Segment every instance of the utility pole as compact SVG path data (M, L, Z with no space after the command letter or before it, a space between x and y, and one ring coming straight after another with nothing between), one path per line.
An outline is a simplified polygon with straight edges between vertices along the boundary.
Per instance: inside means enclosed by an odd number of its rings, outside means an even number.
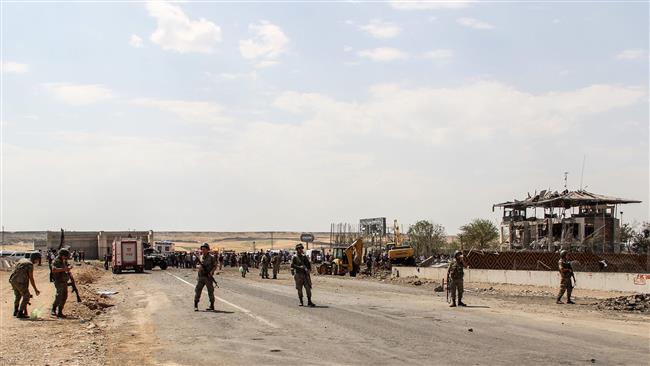
M273 232L269 233L271 234L271 250L273 250L274 242L273 236Z
M3 224L2 229L2 250L4 254L5 246L5 242L4 238L5 234L5 229Z

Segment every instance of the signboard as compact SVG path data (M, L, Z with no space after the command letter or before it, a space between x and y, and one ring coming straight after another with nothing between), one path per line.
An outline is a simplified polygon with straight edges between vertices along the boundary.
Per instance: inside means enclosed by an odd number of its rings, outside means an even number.
M314 241L314 237L313 234L309 233L302 233L300 237L300 241L307 243L313 242Z
M381 217L379 218L374 218L360 219L359 227L361 234L366 235L379 235L381 236L386 235L386 217Z

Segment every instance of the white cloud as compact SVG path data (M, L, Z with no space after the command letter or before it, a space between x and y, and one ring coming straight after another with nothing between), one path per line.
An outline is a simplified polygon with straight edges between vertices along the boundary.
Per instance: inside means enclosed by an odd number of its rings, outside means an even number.
M240 80L245 79L256 80L258 76L256 70L246 73L224 73L214 74L206 71L206 75L210 78L215 81L234 80Z
M393 0L389 2L393 8L401 10L418 10L441 9L459 9L468 7L473 1L466 1L462 0L454 1L455 0L447 1L419 1L415 0L411 1L407 0L402 1L398 0Z
M494 26L486 22L481 21L474 18L467 17L457 18L457 23L463 26L475 29L484 30L489 30L494 28Z
M359 26L358 28L376 38L386 39L389 38L393 38L400 34L401 30L399 26L394 23L388 22L383 21L379 19L372 19L368 24Z
M143 46L143 42L142 38L137 35L133 34L132 34L129 41L129 45L132 47L136 48L140 48Z
M447 49L434 49L436 50L432 50L425 53L425 57L434 60L448 60L452 58L454 54L453 50Z
M14 73L18 74L25 73L28 71L28 65L26 64L7 61L9 62L2 62L1 65L2 73Z
M399 60L403 60L409 58L409 54L405 52L398 49L386 47L381 47L379 48L362 50L357 53L360 57L368 58L373 61L380 62L385 62Z
M457 141L485 140L497 134L516 137L558 135L579 124L589 122L592 116L618 108L630 106L642 101L646 91L635 88L605 85L595 85L571 91L533 94L518 90L506 84L494 81L480 81L453 88L405 88L392 84L377 85L370 89L371 98L365 102L348 102L338 101L325 95L310 93L285 92L275 100L274 106L280 109L305 116L305 124L324 126L324 138L333 131L343 134L365 136L373 131L379 131L384 137L439 144L447 144Z
M77 106L86 105L110 99L114 97L114 93L108 88L99 84L85 84L63 83L45 83L40 85L57 100L66 104Z
M353 51L353 47L349 46L344 46L343 51L345 52L349 52Z
M213 124L222 124L228 122L228 119L223 116L223 108L216 103L200 101L172 100L167 100L147 98L137 98L130 101L131 104L158 109L175 115L179 117L184 121L191 122Z
M620 60L630 60L647 59L648 57L648 51L644 49L627 49L622 51L616 55L616 58Z
M249 24L249 31L253 36L253 38L239 41L239 47L242 57L248 60L254 61L258 67L265 67L270 66L276 63L279 56L286 52L289 43L289 39L279 26L273 24L265 20L263 20L257 23Z
M214 52L216 46L222 39L220 27L214 23L203 18L196 20L191 20L183 11L180 7L171 4L163 1L147 1L146 6L150 16L156 18L157 22L157 28L150 38L152 42L159 45L164 49L181 53L195 52L204 53L210 53Z

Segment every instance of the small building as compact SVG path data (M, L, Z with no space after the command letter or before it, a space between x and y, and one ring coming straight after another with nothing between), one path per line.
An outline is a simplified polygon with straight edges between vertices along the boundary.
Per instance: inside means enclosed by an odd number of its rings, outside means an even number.
M503 249L555 251L562 249L587 252L619 253L623 246L620 239L620 221L617 216L619 204L641 203L641 201L618 198L588 192L584 190L559 192L544 190L539 193L522 200L509 201L493 205L493 209L500 206L503 210L502 222L500 228L500 241Z
M153 231L64 231L64 241L63 245L70 248L70 250L85 251L85 259L101 259L106 254L110 253L113 240L121 238L125 238L129 237L142 240L145 243L153 242ZM47 231L46 236L48 249L58 249L61 239L61 231Z

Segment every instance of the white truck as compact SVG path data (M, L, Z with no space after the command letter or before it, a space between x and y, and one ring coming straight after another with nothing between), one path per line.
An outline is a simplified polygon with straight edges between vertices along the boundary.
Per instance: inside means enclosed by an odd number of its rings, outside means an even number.
M115 239L112 244L112 260L111 265L113 273L118 274L125 270L134 270L138 273L142 273L144 270L144 249L142 241L140 239L126 238L127 239L122 238L118 239Z

